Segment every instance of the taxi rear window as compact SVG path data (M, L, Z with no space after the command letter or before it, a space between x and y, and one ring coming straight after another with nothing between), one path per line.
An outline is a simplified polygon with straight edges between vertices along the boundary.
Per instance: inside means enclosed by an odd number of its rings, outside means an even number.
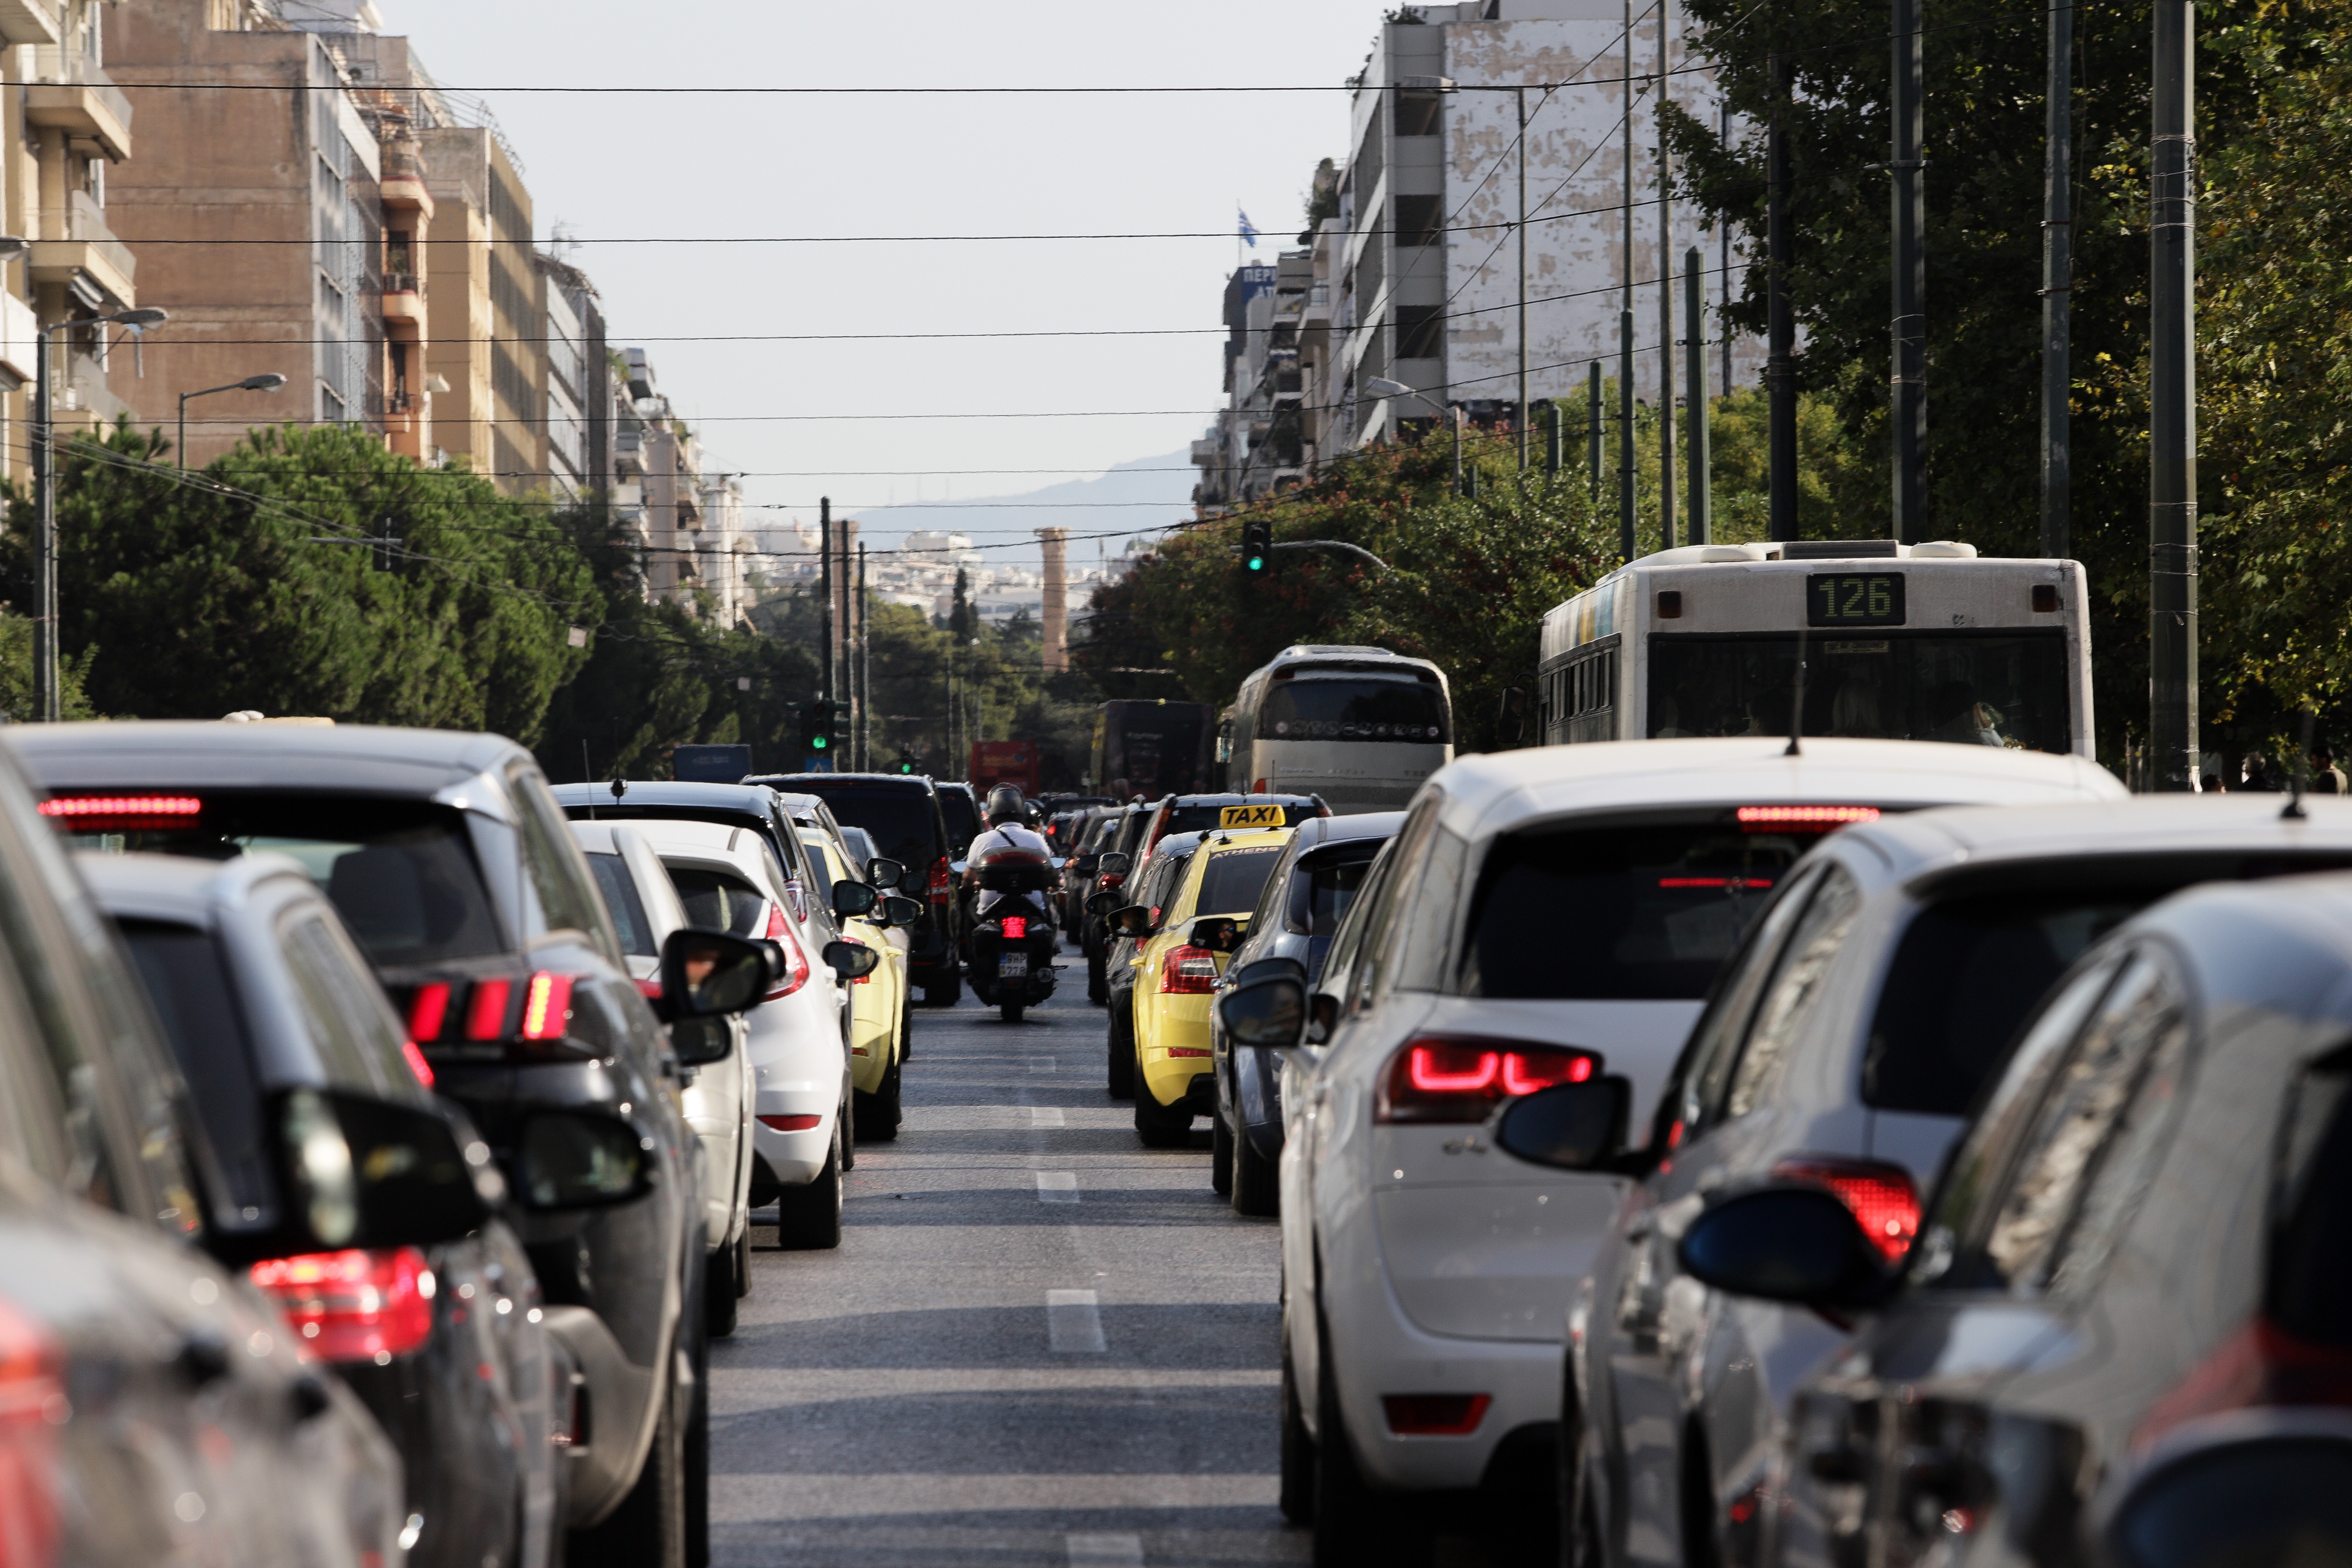
M1240 913L1255 910L1267 878L1283 852L1282 845L1254 848L1227 849L1213 854L1206 867L1195 905L1195 913L1208 915Z

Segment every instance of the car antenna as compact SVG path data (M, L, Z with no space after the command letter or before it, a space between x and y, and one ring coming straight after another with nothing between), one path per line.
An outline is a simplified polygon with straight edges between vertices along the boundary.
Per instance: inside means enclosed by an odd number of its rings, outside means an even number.
M1802 755L1801 743L1802 708L1804 698L1809 631L1809 626L1800 627L1800 640L1794 677L1794 691L1789 741L1783 754L1789 757L1799 757Z
M610 792L616 803L625 796L627 789L626 780L617 776L611 782Z
M2295 767L2293 792L2289 802L2280 814L2282 820L2304 820L2308 815L2301 803L2305 787L2312 745L2315 714L2314 709L2306 708L2304 711L2299 752Z
M593 781L588 738L583 736L583 781L593 784ZM588 801L589 821L595 822L595 809L592 795Z

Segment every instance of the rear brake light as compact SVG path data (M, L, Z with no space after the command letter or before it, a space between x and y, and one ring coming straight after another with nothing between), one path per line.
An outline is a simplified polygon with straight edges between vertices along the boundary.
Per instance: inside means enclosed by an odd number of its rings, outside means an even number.
M1412 1038L1391 1057L1383 1072L1375 1108L1376 1122L1480 1122L1503 1100L1561 1084L1588 1081L1599 1068L1599 1058L1572 1047L1476 1037L1432 1035Z
M1001 920L1002 934L1005 939L1016 941L1024 940L1026 935L1027 921L1025 917L1016 916L1006 916Z
M1254 780L1250 793L1256 794L1264 794L1270 793L1268 789L1268 781L1265 777Z
M40 1326L0 1303L0 1568L46 1568L58 1560L60 1536L60 1484L56 1457L59 1426L72 1416L59 1374L58 1350Z
M649 1001L659 1001L663 994L662 984L657 978L637 979L635 984L640 994Z
M189 827L202 813L202 801L196 797L167 795L63 797L43 802L37 807L38 813L76 832L160 830Z
M1827 832L1844 826L1878 820L1882 813L1878 807L1864 805L1752 805L1737 808L1737 819L1747 832L1767 832L1779 829Z
M1770 1170L1773 1178L1804 1182L1826 1187L1848 1207L1867 1236L1889 1263L1898 1262L1907 1251L1918 1227L1921 1207L1917 1188L1908 1171L1900 1166L1862 1160L1798 1158L1780 1161Z
M1218 976L1214 954L1208 950L1189 945L1181 945L1169 951L1163 958L1159 989L1163 994L1207 994L1213 991Z
M573 978L541 971L533 974L528 984L521 1023L521 1037L528 1040L561 1039L567 1032Z
M493 978L476 982L467 1005L465 1034L470 1041L490 1041L499 1039L505 1033L504 1024L512 985L510 980Z
M435 1278L423 1253L413 1247L303 1255L256 1263L250 1272L256 1283L277 1299L287 1319L311 1352L329 1361L373 1361L382 1365L425 1344L432 1331Z
M2131 1448L2141 1451L2173 1428L2193 1419L2227 1411L2266 1406L2352 1406L2352 1350L2297 1339L2266 1319L2258 1317L2221 1343L2150 1409L2133 1434Z
M438 1039L446 1024L452 991L450 984L436 982L419 986L410 1000L408 1014L408 1034L411 1041L428 1042Z
M1168 1058L1209 1058L1213 1053L1207 1048L1200 1047L1167 1047L1163 1054Z
M949 902L952 895L952 883L950 860L943 857L935 860L931 868L929 890L931 901L938 903Z
M766 994L764 1000L776 1000L790 995L807 982L812 970L802 948L783 918L781 909L772 904L765 935L768 940L778 942L784 952L786 973L777 987Z
M431 1089L436 1081L435 1074L418 1044L414 1039L403 1041L402 1049L404 1058L413 1073L423 1087Z
M819 1125L821 1119L816 1113L806 1114L759 1115L757 1119L761 1124L778 1131L794 1131L813 1130Z
M1657 884L1660 889L1766 889L1774 886L1771 879L1716 877L1686 877L1683 878L1660 878Z
M1414 1394L1384 1396L1382 1402L1389 1428L1393 1434L1419 1436L1467 1436L1476 1429L1492 1402L1490 1394Z

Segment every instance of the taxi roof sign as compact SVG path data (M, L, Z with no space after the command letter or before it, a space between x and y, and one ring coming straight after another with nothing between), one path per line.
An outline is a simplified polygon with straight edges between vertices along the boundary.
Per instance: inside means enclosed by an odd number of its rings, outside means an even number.
M1286 808L1279 803L1253 804L1222 807L1219 825L1223 829L1281 828L1286 826Z

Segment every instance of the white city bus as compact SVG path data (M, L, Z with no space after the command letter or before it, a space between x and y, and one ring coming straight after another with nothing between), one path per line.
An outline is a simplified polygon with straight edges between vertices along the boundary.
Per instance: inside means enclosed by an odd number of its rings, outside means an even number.
M1256 793L1318 794L1337 816L1405 806L1424 778L1454 759L1452 720L1447 682L1436 665L1372 647L1294 645L1245 678L1219 730L1219 750L1229 790Z
M1538 705L1545 742L1790 732L1801 647L1803 651L1803 734L1959 742L2094 756L2085 574L2072 560L1979 558L1966 543L1805 541L1788 543L1689 546L1639 558L1546 615L1540 633Z

